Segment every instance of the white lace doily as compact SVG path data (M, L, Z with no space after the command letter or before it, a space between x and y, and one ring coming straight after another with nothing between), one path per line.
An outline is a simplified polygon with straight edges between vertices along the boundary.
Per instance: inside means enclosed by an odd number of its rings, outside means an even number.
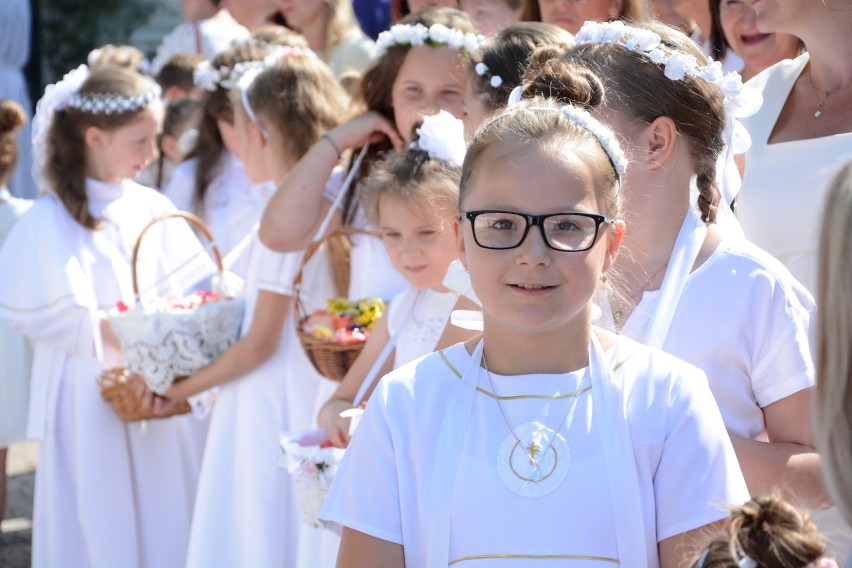
M570 449L562 435L538 422L531 422L520 425L516 430L517 436L509 433L497 452L497 465L499 476L508 489L521 496L531 498L542 497L554 491L564 480L570 467L571 458ZM530 457L531 452L536 461L532 463ZM532 453L529 448L534 444Z

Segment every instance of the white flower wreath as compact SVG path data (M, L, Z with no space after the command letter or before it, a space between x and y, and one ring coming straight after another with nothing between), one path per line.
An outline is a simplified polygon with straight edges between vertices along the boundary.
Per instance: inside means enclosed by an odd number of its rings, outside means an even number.
M453 167L460 168L464 160L466 149L466 145L464 137L464 123L446 111L442 110L438 114L424 117L422 125L416 131L419 137L417 141L412 142L411 147L427 153L431 159L441 160Z
M224 66L215 69L209 61L203 61L194 69L193 78L195 85L209 92L216 92L220 87L227 90L237 87L241 77L251 68L267 68L286 58L295 57L317 58L316 53L309 49L296 46L270 46L271 52L262 59L240 62L232 67Z
M447 46L469 55L475 52L485 40L484 36L462 31L454 28L449 28L441 24L434 24L427 28L422 24L398 24L379 34L376 43L378 57L383 56L389 48L396 45L407 46L431 45L435 47Z
M755 89L743 84L740 75L736 72L724 73L720 62L711 60L705 65L701 66L695 56L670 49L662 43L661 37L653 31L626 25L622 21L604 22L586 21L576 36L576 44L615 44L623 46L631 51L645 56L654 63L662 66L666 77L676 81L688 76L702 79L718 87L725 95L726 105L736 118L749 116L758 110L762 102L762 95Z

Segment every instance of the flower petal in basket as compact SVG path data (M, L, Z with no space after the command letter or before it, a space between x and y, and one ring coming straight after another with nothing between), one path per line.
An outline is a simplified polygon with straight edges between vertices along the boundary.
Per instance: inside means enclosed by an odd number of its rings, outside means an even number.
M284 454L286 468L293 478L303 522L316 528L324 527L317 519L345 450L332 447L320 447L321 442L328 439L324 430L308 430L281 434L280 444Z
M143 307L139 302L131 309L124 312L110 312L109 317L110 324L121 343L127 369L143 376L150 389L157 394L164 394L170 387L176 377L191 375L212 362L238 339L244 310L243 298L228 298L202 304L190 310L176 311Z

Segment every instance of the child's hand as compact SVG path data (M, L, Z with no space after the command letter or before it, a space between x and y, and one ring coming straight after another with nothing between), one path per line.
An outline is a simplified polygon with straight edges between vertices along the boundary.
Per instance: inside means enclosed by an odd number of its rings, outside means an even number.
M136 374L132 374L130 379L132 383L132 390L140 401L143 409L147 411L152 411L155 415L160 416L164 415L176 405L180 400L174 399L158 395L149 388L142 377Z
M323 405L318 416L318 422L319 426L327 431L330 442L335 447L342 448L346 448L349 442L350 438L348 433L349 429L350 419L340 417L340 413L353 407L351 402L339 399L331 399Z
M390 140L397 152L405 149L405 144L392 122L380 114L374 111L370 111L355 118L331 130L328 134L336 145L339 150L361 147L369 143L376 143L386 138Z

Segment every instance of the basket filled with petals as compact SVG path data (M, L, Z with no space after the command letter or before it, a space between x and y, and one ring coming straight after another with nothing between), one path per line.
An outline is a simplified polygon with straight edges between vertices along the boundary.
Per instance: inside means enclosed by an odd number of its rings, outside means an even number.
M217 292L202 291L177 299L162 299L141 301L137 273L137 264L140 246L145 235L154 225L168 218L183 218L195 226L212 244L213 238L209 230L197 216L184 212L176 212L156 217L147 225L137 239L133 253L133 289L137 301L129 308L121 302L108 315L111 326L121 344L126 369L143 377L149 388L157 394L163 395L177 378L193 374L216 359L238 339L244 308L243 299L221 290ZM225 275L220 252L214 243L212 250L219 272L219 282L223 282Z
M284 454L286 469L293 479L303 522L316 528L322 528L322 524L317 519L337 470L338 465L344 454L344 449L332 447L325 430L310 430L282 434L280 444Z
M343 295L348 289L349 258L348 237L353 234L373 234L366 231L351 229L341 229L313 243L307 250L294 280L293 291L294 311L299 339L305 352L318 371L330 380L341 381L359 354L374 325L383 316L385 309L384 301L377 298L365 298L353 301L342 297L329 299L326 308L307 313L300 299L299 290L305 263L324 245L328 245L338 293Z

